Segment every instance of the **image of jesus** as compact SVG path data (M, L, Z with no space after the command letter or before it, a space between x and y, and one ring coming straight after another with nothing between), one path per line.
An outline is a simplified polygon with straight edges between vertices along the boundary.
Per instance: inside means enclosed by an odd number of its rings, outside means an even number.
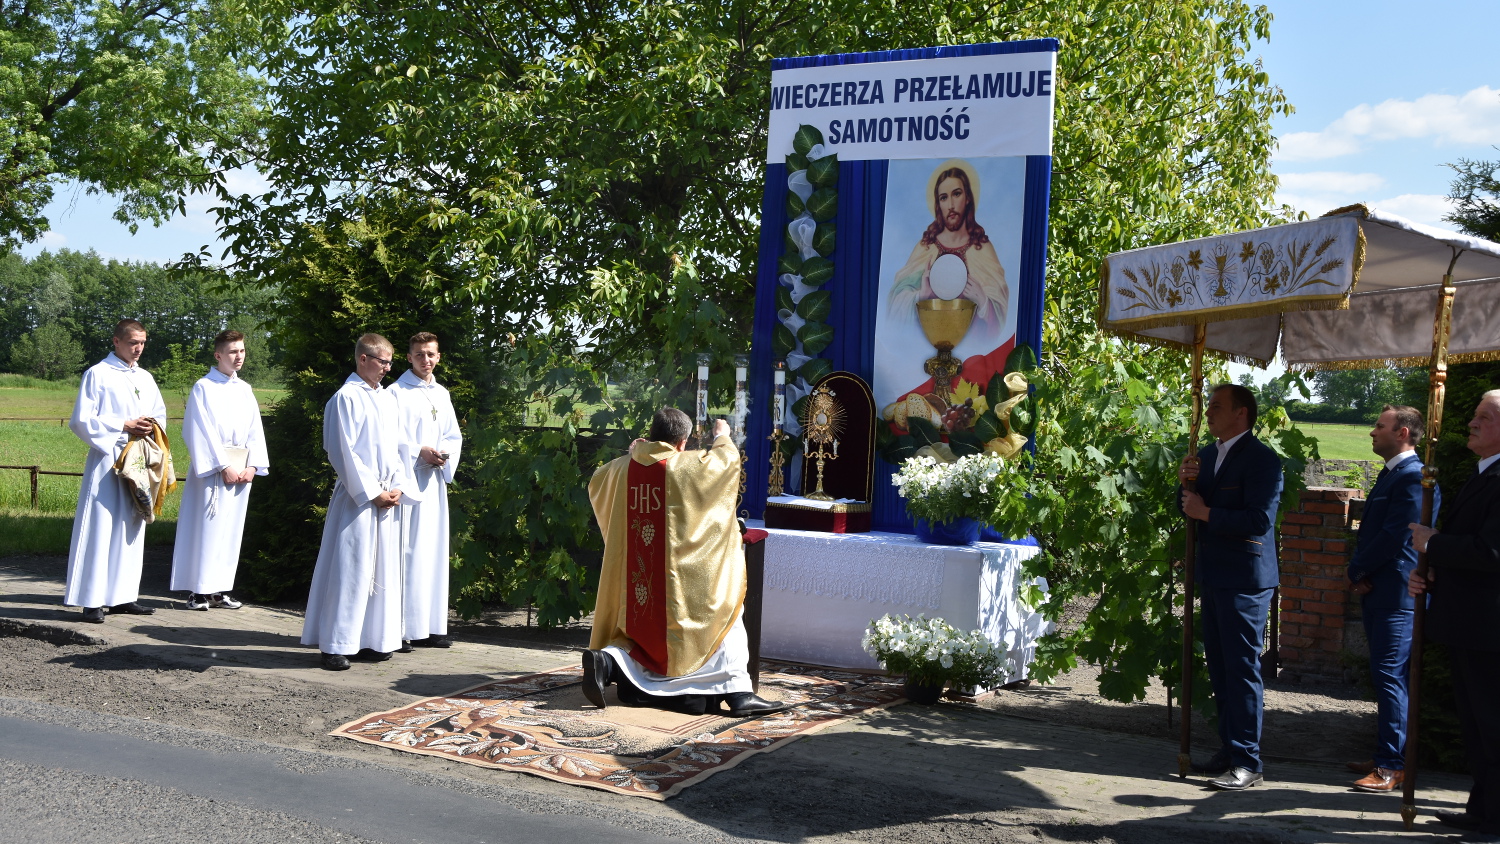
M967 282L959 297L976 303L973 329L988 334L1003 329L1006 323L1009 293L1004 270L984 229L975 219L980 189L977 174L968 162L956 159L944 162L933 174L928 201L934 220L925 230L904 266L896 272L888 306L893 317L915 318L917 301L939 298L931 286L930 271L935 260L944 255L954 255L963 261L967 271Z

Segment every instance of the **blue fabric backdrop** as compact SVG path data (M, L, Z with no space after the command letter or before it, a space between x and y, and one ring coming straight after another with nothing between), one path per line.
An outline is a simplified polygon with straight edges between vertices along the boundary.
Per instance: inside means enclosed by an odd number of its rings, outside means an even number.
M822 287L832 293L832 312L826 322L834 329L834 341L821 355L837 370L849 371L870 382L873 376L874 344L888 166L887 160L840 162L838 186L839 200L833 278ZM785 163L768 164L762 209L750 378L751 410L746 447L748 475L745 504L751 516L759 519L764 512L769 472L773 355L771 339L776 317L777 260L783 250L786 216L787 173ZM1016 343L1031 345L1040 355L1041 347L1051 156L1027 156ZM1029 41L775 59L772 70L844 64L1057 50L1055 38ZM876 456L872 521L874 529L910 533L914 526L889 479L897 468Z

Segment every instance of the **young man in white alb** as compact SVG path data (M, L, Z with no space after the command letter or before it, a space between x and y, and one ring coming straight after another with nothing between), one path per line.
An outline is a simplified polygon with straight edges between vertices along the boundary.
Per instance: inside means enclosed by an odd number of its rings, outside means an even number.
M216 366L194 384L188 399L183 422L183 437L192 461L182 495L173 559L171 590L188 592L187 609L207 611L210 607L237 609L242 605L228 593L233 588L253 477L266 474L269 464L257 400L250 385L237 377L246 357L243 333L228 329L217 336L214 343Z
M89 448L80 489L70 545L64 605L83 607L83 621L102 624L106 613L149 615L156 611L137 603L142 570L146 522L139 514L113 464L132 437L146 437L152 434L151 420L166 428L165 404L152 376L137 365L148 336L140 321L127 319L118 321L112 339L114 351L84 372L69 427Z
M322 542L312 580L301 642L319 647L325 670L348 670L350 657L382 662L400 647L402 596L400 517L396 510L403 502L403 488L409 485L401 464L399 411L392 393L380 384L392 365L393 346L382 335L365 333L356 343L356 369L324 407L323 446L337 477L326 516Z
M462 442L462 434L448 390L436 381L433 372L441 357L437 336L423 331L410 338L408 360L410 367L391 388L401 409L402 463L411 485L403 491L412 504L401 508L404 548L403 652L411 645L444 648L452 646L447 634L449 570L449 512L447 488L452 481Z

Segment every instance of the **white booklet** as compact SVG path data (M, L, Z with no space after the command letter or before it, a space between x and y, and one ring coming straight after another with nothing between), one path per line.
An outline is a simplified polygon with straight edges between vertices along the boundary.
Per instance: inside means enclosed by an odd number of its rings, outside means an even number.
M242 472L248 467L249 449L244 447L229 447L227 446L223 447L226 463L224 468Z

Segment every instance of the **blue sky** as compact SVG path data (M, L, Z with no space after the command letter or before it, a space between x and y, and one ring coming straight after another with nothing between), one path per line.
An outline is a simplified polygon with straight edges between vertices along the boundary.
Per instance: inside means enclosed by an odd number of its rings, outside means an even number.
M1313 215L1360 200L1421 222L1440 226L1451 173L1443 164L1461 158L1500 159L1500 78L1493 40L1500 27L1500 0L1458 0L1333 2L1329 0L1272 0L1267 4L1275 16L1270 41L1256 46L1272 81L1283 88L1298 111L1275 124L1282 144L1273 166L1284 182L1278 198ZM157 228L144 224L136 236L111 219L113 201L65 186L47 211L54 231L22 252L32 256L44 248L96 249L103 257L166 262L209 243L219 252L208 198L189 197L188 214ZM260 179L251 172L234 175L235 190L256 190Z

